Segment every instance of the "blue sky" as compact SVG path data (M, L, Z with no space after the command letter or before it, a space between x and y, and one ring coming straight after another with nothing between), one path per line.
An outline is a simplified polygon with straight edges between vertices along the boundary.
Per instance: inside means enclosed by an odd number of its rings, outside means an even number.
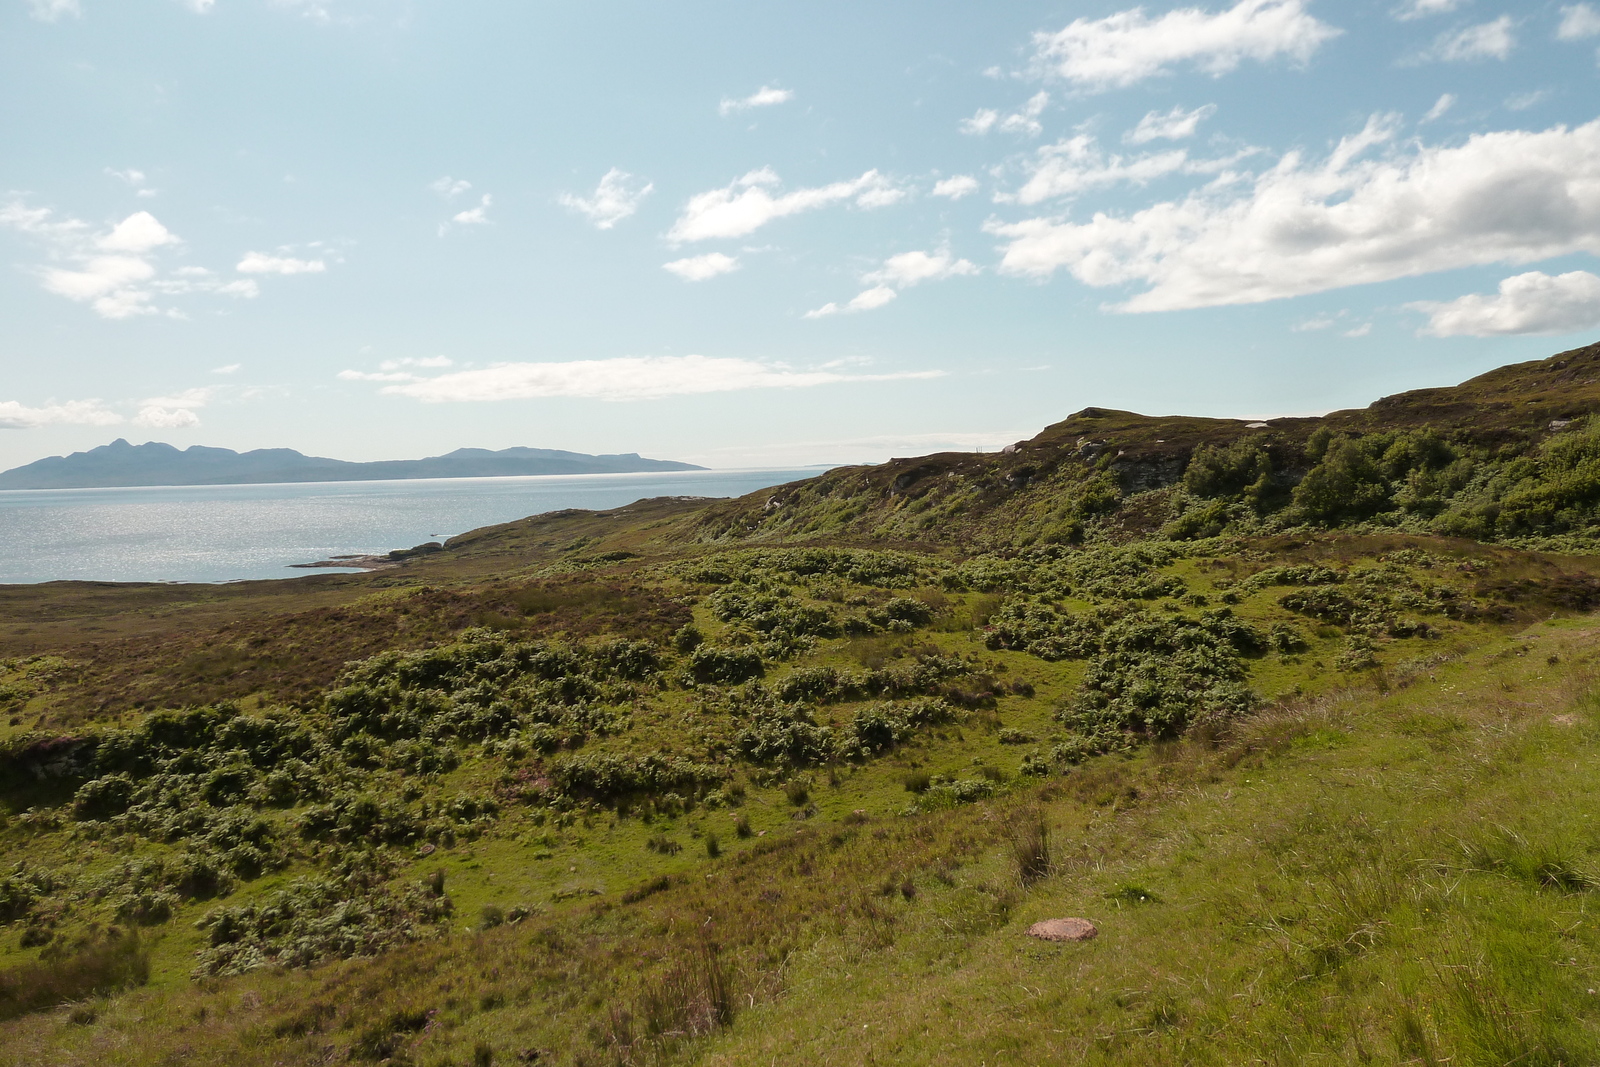
M373 459L516 445L643 453L723 466L835 463L1009 443L1084 406L1249 417L1326 411L1590 342L1600 333L1600 4L1495 0L1225 0L1194 6L1104 3L563 3L493 0L0 0L0 467L127 437Z

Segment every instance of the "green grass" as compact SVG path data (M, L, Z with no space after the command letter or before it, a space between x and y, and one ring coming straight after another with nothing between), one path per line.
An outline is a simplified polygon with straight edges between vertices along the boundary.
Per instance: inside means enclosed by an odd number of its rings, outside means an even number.
M470 932L494 883L531 864L478 842L447 866L462 928L441 941L311 972L255 973L207 987L175 982L99 1004L90 1024L47 1014L11 1023L0 1061L146 1063L186 1048L191 1062L267 1063L388 1040L419 1064L470 1063L480 1045L502 1058L537 1049L545 1062L604 1063L622 1050L636 1062L1077 1062L1126 1064L1280 1062L1588 1063L1600 1051L1600 936L1589 928L1590 866L1600 852L1600 808L1590 786L1600 752L1600 705L1592 685L1594 630L1579 621L1538 626L1515 641L1496 641L1387 696L1354 690L1254 717L1219 746L1186 741L1101 760L1002 799L924 816L787 820L779 790L756 791L740 812L768 817L768 836L726 840L720 859L687 850L662 862L667 884L627 904L612 895ZM1051 945L1021 936L1029 922L1061 914L1090 917L1101 936L1085 944ZM1053 854L1047 875L1022 877L1014 828L1042 813ZM428 1026L381 1031L396 1012L432 1013ZM837 809L871 796L843 781Z
M1179 501L1165 488L1117 496L1111 476L1061 468L1082 430L1126 437L1136 465L1241 432L1228 420L1157 420L1090 410L1007 457L935 457L778 488L782 509L653 501L608 513L558 513L475 532L391 572L222 588L64 586L0 589L0 1011L0 1064L386 1062L431 1067L468 1064L1275 1063L1579 1064L1600 1058L1600 943L1589 925L1600 882L1600 721L1593 607L1600 560L1388 530L1273 532L1236 513L1244 537L1139 544ZM1100 936L1074 945L1027 939L1034 920L1088 917ZM1479 430L1540 448L1532 407ZM1482 393L1565 372L1556 360L1468 384ZM1450 406L1441 392L1388 403L1406 427ZM793 536L865 539L856 545L774 543ZM1294 421L1272 431L1293 445L1313 429ZM188 717L151 713L228 700ZM1349 429L1371 413L1329 416Z

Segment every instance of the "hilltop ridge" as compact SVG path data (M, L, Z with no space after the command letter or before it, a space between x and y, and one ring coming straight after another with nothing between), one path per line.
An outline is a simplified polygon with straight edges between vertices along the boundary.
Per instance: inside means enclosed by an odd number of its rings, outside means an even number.
M1600 448L1579 443L1580 420L1600 410L1600 343L1545 358L1498 368L1457 385L1414 390L1379 399L1365 408L1261 421L1183 416L1155 416L1089 406L998 453L939 453L871 466L841 467L814 478L709 506L696 524L695 538L705 541L761 541L847 536L950 544L1082 540L1090 524L1123 536L1177 536L1371 520L1411 529L1483 537L1567 534L1589 523L1600 496L1600 465L1582 476L1600 457ZM1561 436L1574 443L1550 448Z
M195 485L577 474L697 470L706 469L689 463L641 458L637 453L593 455L558 450L516 447L496 451L464 447L443 455L416 460L354 462L310 456L288 448L258 449L242 453L229 449L195 445L181 450L166 443L150 442L136 446L120 438L110 444L65 456L50 457L0 473L0 489L20 489Z

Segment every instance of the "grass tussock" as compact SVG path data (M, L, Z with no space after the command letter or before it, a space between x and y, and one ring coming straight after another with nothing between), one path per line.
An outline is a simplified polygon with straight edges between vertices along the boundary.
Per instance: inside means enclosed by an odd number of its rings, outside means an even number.
M0 972L0 1020L9 1019L77 1000L106 995L145 984L150 978L150 952L136 936L124 935L105 940L74 952L57 955Z

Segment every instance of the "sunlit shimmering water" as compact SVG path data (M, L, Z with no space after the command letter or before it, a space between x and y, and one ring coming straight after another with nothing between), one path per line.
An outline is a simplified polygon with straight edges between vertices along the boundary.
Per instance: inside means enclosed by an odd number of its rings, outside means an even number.
M0 491L0 583L33 583L60 579L206 582L303 576L311 572L288 567L338 555L380 553L535 514L567 508L607 509L648 497L680 495L730 497L818 474L813 470L716 471L217 486Z

